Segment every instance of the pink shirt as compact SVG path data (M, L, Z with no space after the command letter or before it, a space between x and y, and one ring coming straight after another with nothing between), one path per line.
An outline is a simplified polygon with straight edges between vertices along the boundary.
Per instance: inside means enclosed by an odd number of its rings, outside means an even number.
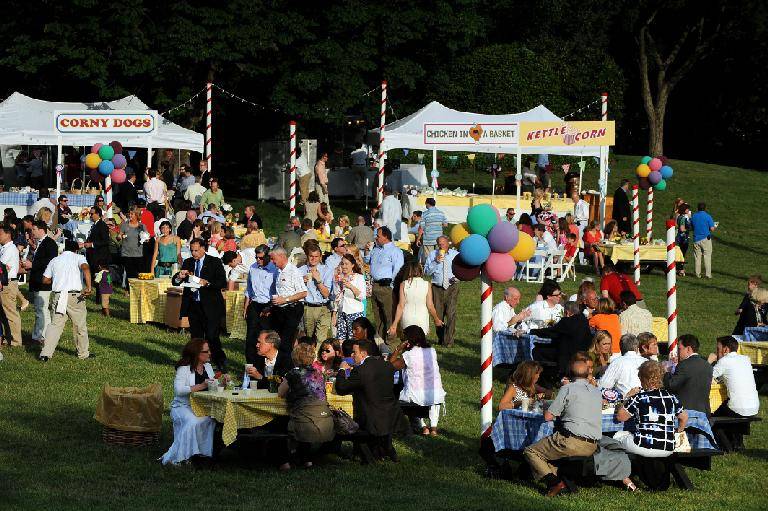
M319 184L324 185L328 185L328 180L325 161L320 160L316 163L315 168L316 178Z

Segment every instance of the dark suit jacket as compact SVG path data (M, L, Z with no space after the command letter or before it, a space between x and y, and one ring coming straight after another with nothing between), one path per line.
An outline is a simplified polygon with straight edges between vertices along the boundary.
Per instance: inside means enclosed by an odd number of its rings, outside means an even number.
M179 238L183 240L189 240L192 232L193 226L192 222L185 218L182 222L180 222L178 227L176 233Z
M51 291L52 284L42 284L43 273L52 259L58 256L58 248L56 242L51 238L47 236L38 242L38 246L34 254L30 271L30 277L29 288L31 292L42 291Z
M616 221L620 231L627 232L631 232L631 208L628 194L620 187L614 192L613 201L612 218ZM626 218L626 220L622 220L622 218Z
M399 404L393 392L393 386L395 369L390 363L379 358L370 357L365 360L363 364L352 369L348 378L343 370L338 373L336 381L336 390L338 394L343 395L353 394L353 404L354 418L361 428L374 436L382 436L391 435L396 429L401 412Z
M294 367L290 352L278 352L273 371L273 375L284 377L287 372ZM264 375L265 364L266 358L257 354L254 364L254 368L261 374ZM265 389L269 388L269 384L266 378L262 378L261 380L258 380L258 389Z
M663 380L664 387L677 396L681 403L686 409L704 412L708 415L711 413L709 397L713 372L713 368L705 359L698 355L694 355L678 363L675 374L665 373Z
M209 255L205 255L203 261L200 277L208 281L208 286L200 288L200 300L205 309L209 319L220 318L225 315L225 302L222 293L222 289L226 288L227 284L224 268L220 259ZM180 313L180 317L187 317L190 304L193 299L193 291L189 288L184 288ZM195 264L195 259L191 257L183 261L181 270L186 270L194 276ZM189 276L185 279L181 279L178 272L172 279L173 285L177 286L184 282L189 281Z
M564 373L568 371L568 364L572 355L579 351L587 351L591 345L592 335L587 318L582 314L577 314L569 317L564 317L557 323L551 327L531 330L532 334L553 339L552 347L557 351L557 360L559 370Z
M86 241L94 243L92 248L87 249L93 270L96 271L98 262L103 261L108 264L110 259L109 242L110 244L109 228L103 220L98 220L93 226L88 236Z
M138 201L138 194L133 183L127 180L120 184L119 202L116 201L119 207L120 207L124 214L127 214L128 209Z
M246 217L244 213L238 221L238 223L247 227L250 221L254 221L258 223L260 229L264 228L261 217L257 214L252 215L251 217Z

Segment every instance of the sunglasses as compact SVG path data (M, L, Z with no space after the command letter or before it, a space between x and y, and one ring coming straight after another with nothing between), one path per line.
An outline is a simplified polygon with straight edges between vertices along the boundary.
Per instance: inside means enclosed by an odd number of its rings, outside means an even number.
M334 351L332 350L327 349L322 351L324 352L322 353L329 354L334 353Z
M558 297L556 296L560 296L563 294L559 292L558 293L554 293L549 296L551 296Z

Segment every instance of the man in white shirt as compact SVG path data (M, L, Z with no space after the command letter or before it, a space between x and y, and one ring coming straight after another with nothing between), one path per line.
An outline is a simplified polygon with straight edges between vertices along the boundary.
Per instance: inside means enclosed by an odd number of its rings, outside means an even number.
M516 324L528 318L531 314L530 310L526 308L517 315L514 309L519 303L521 298L521 292L515 287L507 287L504 292L504 300L499 303L493 308L492 317L492 328L494 333L510 330L513 330Z
M368 159L369 151L368 147L365 143L361 143L360 147L351 152L352 168L355 174L355 191L357 196L362 196L365 191L365 184L366 170L368 166Z
M626 308L619 316L622 334L629 333L636 335L644 332L648 332L652 331L652 313L646 309L640 307L636 304L637 300L633 292L627 290L622 292L620 296Z
M610 363L598 383L599 388L611 389L615 389L625 396L632 388L640 388L640 382L638 372L640 367L647 359L638 354L638 350L639 342L636 336L631 334L624 334L620 340L620 347L622 355L614 358Z
M309 168L306 156L302 154L301 146L297 145L296 152L296 175L298 180L300 196L300 203L304 204L307 200L310 189L310 185L312 176L312 172Z
M144 185L144 190L147 204L156 203L164 205L166 201L167 185L160 178L162 175L162 171L158 169L154 174Z
M747 417L756 415L759 410L759 398L750 359L748 356L738 354L738 341L731 336L717 338L716 353L717 362L713 369L713 378L724 383L727 389L728 400L712 414L716 416Z
M38 199L33 205L28 208L27 214L35 216L39 211L42 207L46 207L52 211L52 213L55 209L56 205L51 201L49 191L47 188L41 188L38 193Z
M276 295L272 297L272 325L277 328L281 338L280 351L288 353L292 351L298 328L304 312L304 300L307 295L307 289L302 272L288 260L288 255L285 249L281 247L277 247L270 252L270 258L278 270L275 280L276 290Z
M331 247L332 252L326 259L324 264L334 272L340 263L343 257L348 252L346 240L340 236L332 240Z
M247 248L237 252L233 251L225 251L222 257L222 260L227 278L227 290L232 291L236 290L238 281L244 281L247 277L251 266L256 263L257 259L255 251L255 248Z
M552 253L557 250L557 243L552 235L543 224L539 223L534 228L535 240L538 250L544 250L548 253Z
M52 314L51 321L45 332L43 346L39 359L45 363L53 356L68 317L72 320L78 359L94 358L89 351L89 341L88 337L86 299L91 293L91 279L89 267L84 256L77 254L78 244L68 240L65 244L65 252L51 260L43 275L43 283L52 285L50 300ZM85 290L81 289L83 278L85 282Z
M551 280L546 280L543 284L539 293L543 299L532 304L526 309L530 312L529 321L536 321L547 326L557 323L564 315L564 311L563 307L560 303L562 296L562 291L558 283Z
M402 208L401 204L393 194L392 190L388 185L383 188L384 197L381 208L380 225L388 227L392 234L392 240L396 241L401 239L400 231L402 214Z
M574 190L571 194L571 198L574 204L573 214L574 222L578 228L578 238L579 242L583 239L584 231L587 226L589 219L589 203L588 203L582 199L577 190ZM579 260L581 264L584 264L584 260L583 251L579 251Z
M202 196L206 189L201 183L201 177L196 175L195 179L195 183L189 186L184 193L184 199L189 201L192 203L193 207L198 208L200 204Z
M11 346L22 346L21 320L20 315L17 305L17 297L19 293L18 282L18 275L20 259L18 249L13 241L13 233L11 227L6 224L0 224L0 264L4 264L8 279L8 284L2 287L0 291L0 300L10 327L10 332L4 332L4 336Z

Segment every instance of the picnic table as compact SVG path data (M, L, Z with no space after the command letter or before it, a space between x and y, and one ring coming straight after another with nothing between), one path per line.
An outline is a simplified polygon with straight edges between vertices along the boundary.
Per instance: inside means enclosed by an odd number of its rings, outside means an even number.
M632 242L624 243L603 242L598 244L599 250L615 264L621 261L634 261L634 247ZM667 246L663 244L648 244L639 246L640 261L650 263L666 263ZM685 260L680 248L675 246L675 262L684 262Z
M276 394L264 389L250 391L250 395L246 396L242 391L225 390L217 392L210 391L193 392L190 396L190 401L193 412L198 416L209 416L223 425L222 432L222 439L225 446L231 445L237 438L238 430L263 426L279 416L288 416L287 401ZM327 397L329 405L336 408L341 408L352 416L352 395L344 396L328 393Z
M502 364L509 364L509 365L528 360L533 360L532 353L535 344L551 344L552 339L537 336L529 334L523 334L518 336L511 332L505 331L493 333L493 367Z
M506 450L519 451L554 433L554 422L544 420L543 413L538 413L516 409L500 410L494 424L491 436L496 451ZM693 410L687 410L689 416L686 431L691 447L695 449L716 449L716 444L709 421L705 413ZM613 433L623 430L626 423L616 421L613 410L605 410L602 415L602 434Z
M747 327L744 329L743 340L747 342L768 342L768 326L759 326L757 327Z
M170 277L162 277L149 280L142 280L135 278L128 279L129 287L129 315L130 323L141 324L149 322L161 323L165 323L166 290L172 285Z

